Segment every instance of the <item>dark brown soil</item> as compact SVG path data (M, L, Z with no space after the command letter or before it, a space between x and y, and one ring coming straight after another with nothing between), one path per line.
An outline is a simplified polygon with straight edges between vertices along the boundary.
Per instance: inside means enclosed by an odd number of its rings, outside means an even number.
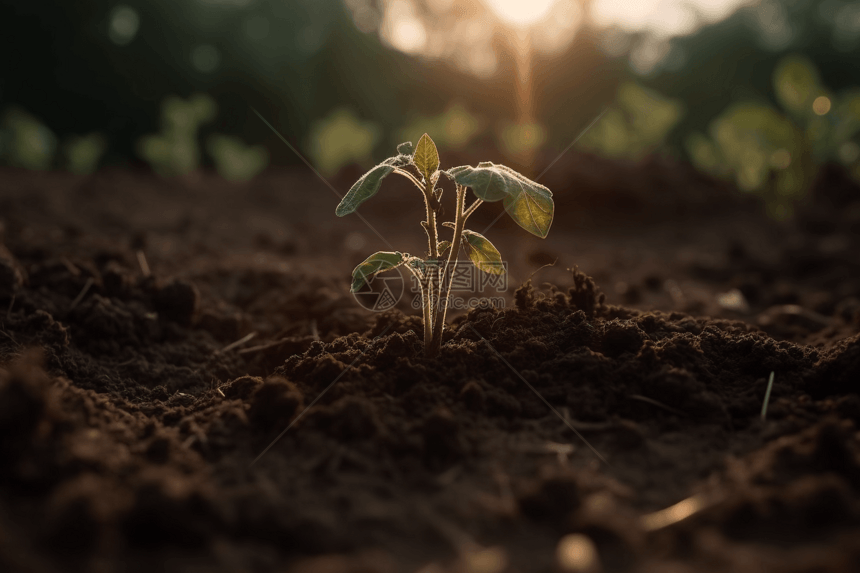
M545 176L556 197L557 218L547 241L533 239L503 217L487 233L510 266L505 308L454 314L441 356L430 361L422 353L420 316L404 297L396 308L379 314L364 310L347 291L351 268L374 250L422 251L421 201L407 185L392 181L362 213L381 238L357 217L335 218L336 196L306 170L271 171L249 185L228 184L207 173L169 181L141 172L109 170L88 178L4 169L0 175L0 571L184 572L189 571L409 572L594 571L860 572L860 189L835 167L823 168L812 194L793 223L772 223L753 199L661 159L633 165L574 155ZM558 562L559 547L577 546L597 556L578 569ZM480 233L500 212L499 204L483 206L470 225ZM760 416L771 372L774 381L765 421ZM348 170L333 186L345 190L356 173ZM687 499L675 512L659 512Z

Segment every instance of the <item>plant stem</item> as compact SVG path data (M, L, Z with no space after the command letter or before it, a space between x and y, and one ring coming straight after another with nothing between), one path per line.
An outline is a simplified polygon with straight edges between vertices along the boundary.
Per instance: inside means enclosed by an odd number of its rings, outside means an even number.
M432 297L430 288L425 288L423 283L421 289L423 315L424 337L425 350L432 341L433 326L432 321L431 304Z
M433 195L432 181L427 180L425 186L422 190L425 198L426 218L427 216L425 229L428 235L428 242L430 258L436 261L439 257L438 250L438 232L436 222L436 217L435 213L436 201Z
M469 217L483 202L484 201L480 199L476 199L476 200L464 213L464 219Z
M453 277L456 268L462 233L467 215L464 212L466 188L458 183L457 188L457 202L455 214L454 234L449 254L440 282L440 290L434 313L432 338L430 344L424 346L427 357L433 357L440 351L443 331ZM448 273L449 266L452 270Z
M395 168L394 173L400 174L408 179L414 183L417 187L423 191L424 185L411 173L403 169L399 168Z
M429 257L435 264L425 267L425 276L426 286L422 285L422 302L424 322L424 340L425 352L432 347L434 328L434 282L433 272L438 276L437 261L439 257L438 248L438 233L435 212L436 202L433 192L433 182L428 177L422 189L425 201L426 219L424 226L428 236Z
M430 301L432 297L432 292L429 283L425 274L410 267L408 267L410 271L418 281L420 289L423 316L424 336L425 347L430 343L432 336L432 321Z

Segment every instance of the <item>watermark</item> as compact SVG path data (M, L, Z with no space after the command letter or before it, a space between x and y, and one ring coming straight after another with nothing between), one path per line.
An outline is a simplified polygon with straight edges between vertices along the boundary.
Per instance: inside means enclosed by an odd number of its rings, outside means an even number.
M486 272L478 268L470 259L469 261L457 261L456 265L449 265L446 276L446 283L450 278L450 295L448 301L442 301L442 306L452 310L468 310L478 308L505 308L505 298L500 293L506 292L508 287L507 262L485 264L485 268L496 267L495 272ZM435 293L439 293L439 286L445 271L445 260L437 263L425 263L425 272L430 278ZM412 309L422 309L421 285L417 277L411 276Z
M478 267L470 260L457 262L456 266L452 265L448 267L446 279L450 279L450 298L446 301L442 301L442 307L446 306L450 310L468 310L478 308L505 308L505 298L499 294L504 293L508 288L507 262L486 264L485 268L490 268L496 272L486 272ZM435 294L439 292L439 285L445 270L445 261L437 263L425 263L425 272L429 274ZM417 277L411 276L412 309L422 309L421 286Z
M353 295L359 305L368 310L375 312L381 312L393 308L400 300L404 294L405 286L403 277L399 269L395 269L395 271L368 277L364 285Z
M469 310L477 308L492 308L499 309L505 307L505 301L504 297L469 297L451 296L447 305L443 304L443 307L447 306L448 310ZM422 309L422 298L420 294L413 295L411 304L413 309L419 310Z
M472 261L458 261L456 265L450 265L445 276L446 261L423 263L423 272L433 286L434 298L439 296L443 275L450 279L450 297L442 303L450 310L469 310L477 308L504 308L506 303L504 295L508 287L507 262L493 263L498 268L496 272L487 272L476 267ZM360 306L375 313L393 308L402 298L406 291L402 267L393 272L379 274L369 278L361 289L353 295ZM410 273L410 304L413 309L419 310L423 308L422 289L418 277Z
M452 264L446 269L445 261L424 263L425 275L429 275L434 288L437 290L444 273L446 281L450 279L450 290L452 294L459 292L484 293L504 293L508 288L507 262L491 263L484 263L484 268L494 272L487 272L476 267L470 259L469 261L457 261L456 265ZM420 294L421 288L418 278L413 275L411 283L411 292Z

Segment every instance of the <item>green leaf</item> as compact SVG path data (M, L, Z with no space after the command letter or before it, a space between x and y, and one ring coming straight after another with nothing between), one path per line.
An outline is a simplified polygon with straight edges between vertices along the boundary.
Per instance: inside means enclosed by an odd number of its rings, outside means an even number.
M365 201L369 199L377 193L381 185L381 181L395 169L409 164L412 158L408 155L400 154L386 160L373 168L361 177L350 189L336 208L336 216L343 216L352 213Z
M440 257L451 247L451 242L446 240L442 241L437 244L437 252L439 253Z
M429 180L438 169L440 161L437 149L435 144L426 132L418 141L413 158L413 162L415 165L424 176L425 180Z
M398 267L405 261L404 255L399 252L387 252L381 251L375 253L367 258L355 268L352 274L352 282L350 290L353 294L363 287L366 282L378 273Z
M382 179L394 171L394 167L383 163L374 167L360 178L350 189L340 202L336 209L336 215L341 217L354 212L363 202L369 199L377 193L381 185Z
M552 223L554 208L552 194L548 188L529 179L510 168L490 162L480 162L477 167L463 166L450 169L445 173L459 184L471 187L477 197L488 202L503 200L505 209L518 225L538 237L545 238Z
M402 143L397 146L397 150L398 154L412 156L414 151L413 149L413 145L411 141L406 142Z
M490 162L482 162L476 167L466 166L454 167L445 172L456 183L470 187L478 198L488 202L499 201L508 195L512 179L495 165Z
M504 265L499 252L492 244L492 243L479 233L464 229L462 232L465 240L464 245L470 259L478 269L489 274L501 275L505 272Z

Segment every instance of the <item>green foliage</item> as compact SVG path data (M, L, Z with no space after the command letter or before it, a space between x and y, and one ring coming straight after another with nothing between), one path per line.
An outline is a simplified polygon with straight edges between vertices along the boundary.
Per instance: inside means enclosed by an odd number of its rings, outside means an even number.
M381 186L382 179L394 171L394 167L387 164L381 164L376 166L366 173L357 181L353 185L336 209L336 215L341 217L355 212L360 205L365 201L369 199L377 193Z
M84 136L70 137L63 146L68 170L73 173L84 175L92 173L97 169L100 160L106 148L107 144L105 137L97 133L92 133Z
M615 102L606 112L597 124L585 133L578 144L580 148L594 151L612 157L626 157L637 159L659 148L664 142L668 134L682 116L683 111L680 103L630 81L619 88Z
M393 269L404 263L406 259L402 253L398 252L389 252L381 251L375 253L367 258L354 269L352 275L351 292L358 292L368 281L371 278L380 272Z
M801 56L792 55L786 57L778 63L773 75L773 86L777 100L786 111L804 117L812 114L812 104L815 98L823 94L818 73L814 66L808 59Z
M168 97L162 104L161 133L142 137L138 142L138 152L152 167L159 174L168 176L185 174L197 168L200 160L200 152L197 140L197 131L201 124L211 121L217 113L217 106L212 98L204 94L195 94L187 101L175 96Z
M793 55L780 60L772 77L775 96L785 113L764 104L744 103L731 106L711 123L708 136L698 133L687 136L686 147L692 162L700 169L718 176L731 179L743 190L759 194L765 202L769 213L778 219L790 216L797 200L802 197L814 177L817 163L834 160L845 165L860 179L860 149L856 141L860 131L860 90L855 88L833 95L821 84L818 72L808 59Z
M333 175L343 166L353 163L365 164L369 162L374 147L379 139L380 133L379 127L373 123L360 121L352 111L346 108L338 108L323 119L314 123L310 132L309 151L318 169L325 175Z
M217 134L209 137L207 141L207 151L215 162L218 173L227 180L236 181L247 181L263 170L268 165L269 155L264 146L247 146L239 138Z
M400 131L398 139L412 141L416 140L424 133L431 133L438 134L436 138L438 144L444 148L455 150L462 148L482 131L482 123L479 118L472 114L461 104L455 103L450 106L443 112L435 116L420 116L413 119Z
M37 119L19 107L12 106L4 111L0 127L0 159L10 165L35 170L45 170L50 168L53 160L57 145L57 139L53 132L44 125Z
M397 146L398 153L370 170L355 183L336 208L336 215L342 216L355 211L359 205L377 193L383 178L392 173L400 174L410 180L421 192L425 202L427 220L421 223L428 237L428 252L424 259L396 252L376 252L353 270L351 292L357 292L377 273L404 265L419 281L422 293L425 349L428 356L434 356L441 346L443 328L453 276L446 270L457 264L456 257L461 245L465 247L469 257L478 269L489 274L503 274L504 268L500 253L485 237L464 227L466 220L483 201L502 201L506 211L521 227L542 238L547 236L553 217L554 206L550 190L507 167L487 162L479 163L477 167L463 166L440 172L438 149L426 132L414 147L408 141ZM454 221L443 222L441 226L453 229L452 241L439 241L436 217L440 211L443 189L435 187L442 173L456 183L456 205ZM477 199L469 207L465 208L466 192L469 187ZM440 261L447 252L448 258L443 266Z
M356 211L361 204L376 194L380 188L382 180L397 168L410 164L412 159L410 155L400 154L386 160L363 175L350 189L336 208L336 215L341 217ZM401 144L398 149L405 148L405 144Z
M479 199L490 202L502 200L506 211L522 228L543 239L547 236L553 217L553 206L552 195L548 188L530 180L517 172L503 165L497 165L490 162L480 162L477 167L464 166L452 168L445 173L459 184L470 187Z
M491 162L480 162L477 167L466 166L454 167L448 170L446 174L457 183L471 188L477 197L484 201L492 202L501 200L507 196L509 187L515 180L504 171L498 168Z
M500 253L491 242L479 233L463 229L463 236L465 240L464 246L470 259L479 270L492 274L500 275L504 273L504 268Z
M724 177L733 177L739 188L749 192L757 191L765 198L770 212L778 218L790 215L792 203L801 196L809 182L811 170L811 158L808 146L802 132L786 117L769 107L757 104L739 104L729 109L711 124L711 141L700 135L688 142L688 150L694 162L699 168Z
M196 169L200 165L201 155L197 132L201 126L214 120L217 114L217 105L211 97L205 94L194 94L187 101L173 95L163 100L161 108L161 132L139 138L137 148L139 155L147 161L156 173L165 176L184 175ZM221 134L211 134L206 141L206 149L215 164L217 172L226 179L236 181L247 181L267 166L269 157L267 150L261 146L248 146L238 138Z
M419 140L414 152L413 163L426 180L430 180L431 176L437 171L440 163L438 152L434 142L429 137L426 132Z

